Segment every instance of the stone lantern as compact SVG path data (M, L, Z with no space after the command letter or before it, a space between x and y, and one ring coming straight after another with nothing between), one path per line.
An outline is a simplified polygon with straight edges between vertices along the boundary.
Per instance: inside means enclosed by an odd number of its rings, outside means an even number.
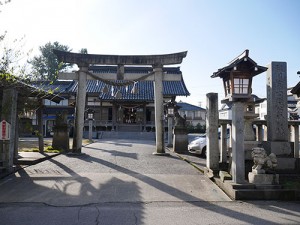
M87 116L89 127L89 141L92 142L93 132L93 126L94 114L96 112L92 109L88 109L87 112Z
M260 66L249 57L249 50L245 50L240 56L231 61L229 65L220 69L211 76L212 78L219 77L224 80L223 81L225 93L225 98L222 102L226 103L226 101L246 101L251 98L252 90L252 78L257 75L267 70L267 68Z
M173 145L173 120L175 112L176 103L173 99L169 101L165 104L166 118L167 116L168 126L168 140L167 147L172 147Z
M211 76L212 78L219 77L224 80L223 81L225 93L225 99L221 101L224 103L232 103L232 162L231 173L234 183L242 184L245 183L245 158L244 143L245 137L244 133L245 127L244 120L245 112L245 107L244 102L248 102L251 98L252 90L252 78L257 75L267 70L267 68L260 66L254 61L249 57L249 50L245 50L243 53L231 61L228 66L226 66L220 69Z

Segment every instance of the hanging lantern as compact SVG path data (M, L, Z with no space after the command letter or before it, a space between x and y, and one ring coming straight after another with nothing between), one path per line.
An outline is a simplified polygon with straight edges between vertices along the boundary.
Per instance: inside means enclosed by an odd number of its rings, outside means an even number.
M111 90L111 96L114 96L114 87L112 85Z

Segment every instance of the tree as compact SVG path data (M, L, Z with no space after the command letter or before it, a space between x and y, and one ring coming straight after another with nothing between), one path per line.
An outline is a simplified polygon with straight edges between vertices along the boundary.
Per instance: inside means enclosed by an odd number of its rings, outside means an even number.
M41 55L39 56L35 56L30 62L32 66L33 70L33 75L36 79L41 80L48 80L55 81L57 78L57 73L65 71L71 67L72 67L72 64L66 63L60 63L55 55L52 50L55 49L65 51L71 51L71 50L67 45L63 45L58 42L54 42L54 43L49 42L44 45L45 46L40 46L39 49L41 53Z
M21 79L25 80L28 76L29 71L27 67L28 67L28 65L26 61L26 58L30 55L30 51L26 53L26 52L23 51L24 43L24 37L23 37L19 39L15 39L10 43L7 39L7 33L5 30L4 34L0 34L0 74L3 74L12 75Z
M84 54L88 54L88 52L87 48L83 48L81 49L80 49L79 53Z
M2 1L0 0L0 7L10 2L12 1L10 0L6 0ZM1 10L0 8L0 12L1 14Z

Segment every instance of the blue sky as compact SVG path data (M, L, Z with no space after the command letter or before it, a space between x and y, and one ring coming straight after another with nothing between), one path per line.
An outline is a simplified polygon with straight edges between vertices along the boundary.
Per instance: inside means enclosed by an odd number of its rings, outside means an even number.
M300 70L300 1L296 0L222 0L119 0L42 0L13 0L8 4L1 7L0 20L0 32L7 31L10 38L19 38L25 35L26 48L33 49L32 57L38 53L38 47L50 41L56 41L69 46L76 52L83 48L87 48L89 53L98 54L129 54L165 54L184 51L188 51L187 57L182 61L181 68L187 88L191 92L191 96L180 98L184 101L197 105L200 101L204 108L206 100L206 93L213 92L219 93L219 99L224 97L222 81L218 78L210 78L213 72L222 67L246 49L250 49L250 57L260 65L265 66L272 61L283 61L288 63L288 87L296 85L300 79L296 72ZM266 97L266 75L262 74L254 77L253 93L261 97Z

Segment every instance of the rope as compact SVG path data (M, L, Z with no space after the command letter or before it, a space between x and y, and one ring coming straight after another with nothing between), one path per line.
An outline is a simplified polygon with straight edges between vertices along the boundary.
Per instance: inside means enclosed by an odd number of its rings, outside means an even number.
M107 80L96 76L92 73L88 71L87 70L87 74L88 74L92 77L97 80L99 80L108 85L116 86L120 87L118 86L127 86L135 83L139 81L144 80L155 73L156 72L152 72L141 77L135 80L127 80L123 82L122 83L110 80Z

